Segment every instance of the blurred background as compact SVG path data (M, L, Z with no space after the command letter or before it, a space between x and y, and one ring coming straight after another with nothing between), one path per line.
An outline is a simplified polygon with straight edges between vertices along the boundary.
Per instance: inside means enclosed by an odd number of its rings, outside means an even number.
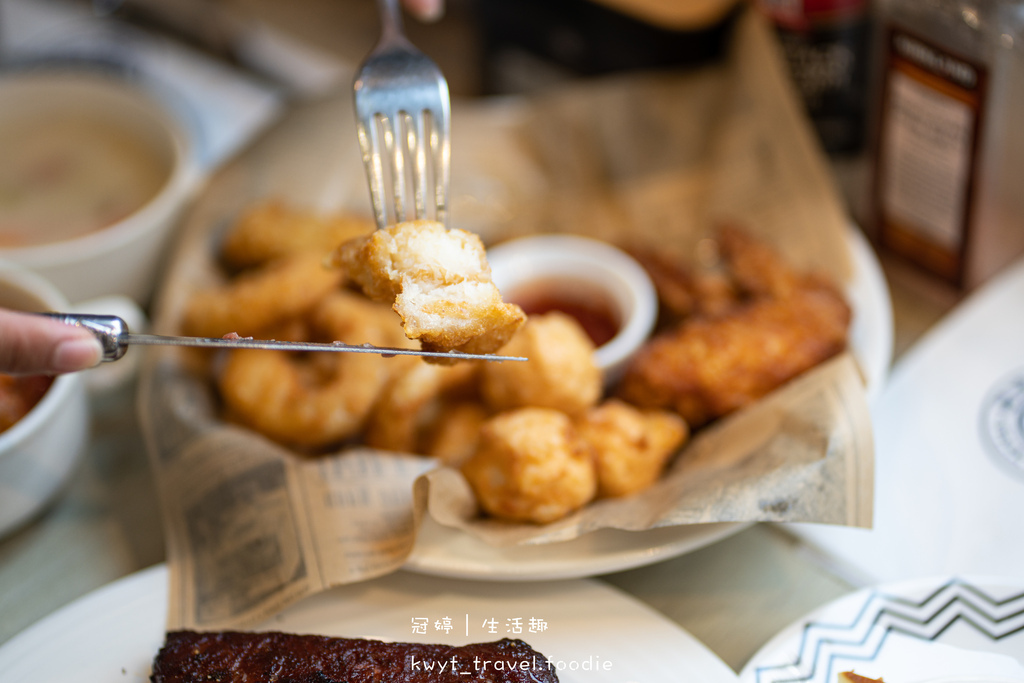
M432 24L405 17L409 38L440 65L455 99L540 92L571 80L650 69L698 69L721 58L737 14L752 8L774 26L797 88L853 218L879 249L896 297L909 297L906 309L919 312L922 327L1024 249L1024 212L1012 182L1024 168L1024 144L1012 125L1024 102L1023 2L1004 0L449 0L442 20ZM3 0L0 4L0 57L5 70L52 60L78 60L142 76L167 96L193 133L197 165L207 172L243 146L293 101L349 86L352 73L378 37L377 7L369 0L91 0ZM965 88L936 65L944 59L977 71L976 86ZM892 51L897 36L913 36L925 49L916 62Z

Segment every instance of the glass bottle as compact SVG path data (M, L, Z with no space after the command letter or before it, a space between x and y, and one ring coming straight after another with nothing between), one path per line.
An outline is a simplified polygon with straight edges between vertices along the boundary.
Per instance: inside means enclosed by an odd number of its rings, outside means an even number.
M908 260L937 278L964 290L976 286L1024 251L1024 59L1024 0L890 0L882 13L881 72L872 185L873 228L880 248Z
M803 100L812 124L825 151L834 157L856 155L863 150L867 117L869 58L872 35L873 2L868 0L757 0L756 5L774 25L795 84Z

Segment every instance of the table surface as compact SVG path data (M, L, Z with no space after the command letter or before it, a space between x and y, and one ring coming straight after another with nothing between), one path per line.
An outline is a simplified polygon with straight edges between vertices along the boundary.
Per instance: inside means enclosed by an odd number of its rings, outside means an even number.
M0 541L0 644L49 613L92 590L164 559L164 545L155 492L134 410L134 389L130 386L106 399L97 407L89 449L68 487L39 519ZM682 626L737 672L778 631L807 612L858 587L854 578L777 525L757 524L710 546L657 564L600 577L646 603ZM304 0L298 5L264 0L231 2L324 50L334 49L345 59L364 50L359 41L370 42L375 31L356 31L361 22L375 21L375 12L369 0ZM953 305L957 298L883 259L882 264L890 285L895 319L895 357L899 357ZM856 219L860 210L866 163L862 158L833 162L835 173ZM453 45L473 46L473 35L455 11L432 33L424 27L413 27L441 50L453 50ZM442 63L457 93L474 76ZM332 42L326 26L341 16L348 17L341 32L353 40ZM454 40L440 42L435 34L454 35Z

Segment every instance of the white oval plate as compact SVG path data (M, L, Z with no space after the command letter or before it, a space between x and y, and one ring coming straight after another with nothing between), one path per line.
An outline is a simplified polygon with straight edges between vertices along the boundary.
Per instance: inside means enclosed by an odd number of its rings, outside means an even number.
M252 630L274 630L345 637L370 637L407 642L442 642L456 644L491 641L506 637L524 639L556 665L561 683L623 683L628 680L649 683L735 683L735 673L685 630L640 603L601 582L590 580L512 585L480 582L460 583L437 578L398 573L383 578L327 591L302 601ZM164 639L168 583L166 566L158 565L103 587L50 615L0 647L0 671L5 682L68 681L94 683L148 681L152 661ZM413 625L426 622L426 633L414 633Z
M872 678L882 677L888 683L1024 681L1024 581L1018 578L968 577L943 577L918 579L861 590L829 604L795 622L766 644L746 665L740 675L741 683L837 683L839 672L851 670Z
M640 567L687 553L718 541L749 526L743 523L726 523L676 526L637 532L605 529L565 542L532 547L496 548L470 536L432 522L428 518L422 528L412 555L404 567L409 570L432 575L487 580L542 580L583 577ZM854 313L850 333L850 346L866 377L869 401L878 395L886 379L892 357L893 335L892 309L888 287L877 258L859 229L852 226L848 233L854 273L846 293Z

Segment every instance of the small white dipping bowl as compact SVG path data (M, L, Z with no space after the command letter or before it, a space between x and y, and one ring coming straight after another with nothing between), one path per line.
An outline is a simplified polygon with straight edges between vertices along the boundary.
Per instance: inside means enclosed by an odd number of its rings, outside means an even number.
M520 303L516 297L532 291L539 285L556 291L550 292L554 299L560 293L573 300L589 299L601 307L606 305L618 328L617 333L608 341L597 348L594 355L595 364L602 370L606 383L619 378L630 358L651 334L656 321L658 302L654 287L645 270L630 256L610 244L581 236L557 234L543 234L514 239L491 247L487 254L493 278L505 301Z
M0 131L21 130L35 122L78 117L108 125L136 142L165 179L138 209L107 225L68 239L0 247L0 257L35 271L58 287L72 303L105 295L121 294L144 304L152 292L169 239L180 212L195 187L198 174L190 158L188 137L169 110L141 87L122 79L83 69L62 70L41 68L6 73L0 76Z

